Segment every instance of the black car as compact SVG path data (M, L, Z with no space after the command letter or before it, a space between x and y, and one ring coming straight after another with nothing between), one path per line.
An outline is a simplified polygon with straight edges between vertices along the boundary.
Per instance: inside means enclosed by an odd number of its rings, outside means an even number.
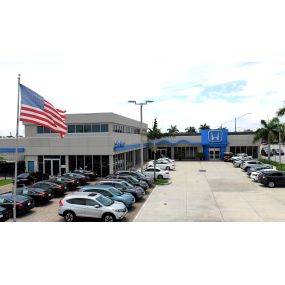
M66 191L66 190L63 185L59 185L55 183L47 181L41 181L36 183L31 186L28 187L31 188L41 188L46 190L50 189L55 197L63 196Z
M129 170L129 171L124 170L122 171L118 171L114 174L125 175L130 175L139 180L145 181L148 185L150 187L154 186L154 180L150 177L145 176L145 175L138 171L133 171Z
M47 181L50 182L55 183L59 185L63 185L64 188L68 191L76 189L79 185L79 184L78 180L64 177L59 176L61 177L52 177Z
M91 179L87 176L82 174L77 173L73 173L69 172L70 173L64 173L62 176L67 178L74 179L78 181L80 185L86 185L90 180Z
M46 180L49 178L49 175L44 173L36 172L24 172L26 173L22 173L17 176L17 185L20 186L26 186L34 184L34 183L39 181ZM14 184L14 181L13 182Z
M279 171L271 171L267 172L263 171L265 172L261 172L259 179L260 183L271 188L273 188L276 186L285 186L285 172Z
M19 214L23 214L27 212L35 206L34 201L31 197L24 196L20 195L16 195L16 213ZM0 197L0 206L6 208L8 212L8 216L11 217L13 217L13 195L10 191L9 193L1 194Z
M38 205L43 204L48 202L54 197L52 191L49 189L46 190L41 188L31 188L26 187L22 188L18 188L16 191L17 195L28 196L34 199L35 205Z
M85 170L79 169L81 170L76 170L72 172L75 173L83 175L89 177L90 181L95 181L98 176L97 172L95 171L91 171Z
M0 207L0 222L4 222L9 219L9 215L7 209L2 207Z

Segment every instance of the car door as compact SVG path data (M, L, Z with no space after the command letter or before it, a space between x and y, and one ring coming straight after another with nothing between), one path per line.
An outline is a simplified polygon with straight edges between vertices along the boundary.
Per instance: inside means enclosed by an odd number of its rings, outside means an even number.
M283 174L280 176L280 186L285 186L285 173L281 173Z
M95 201L96 200L86 198L85 200L86 204L85 211L85 215L86 217L97 218L101 218L103 213L103 210L101 205Z
M71 205L72 203L72 210L75 212L76 216L83 217L85 217L86 211L85 212L86 205L85 198L75 198L68 201Z

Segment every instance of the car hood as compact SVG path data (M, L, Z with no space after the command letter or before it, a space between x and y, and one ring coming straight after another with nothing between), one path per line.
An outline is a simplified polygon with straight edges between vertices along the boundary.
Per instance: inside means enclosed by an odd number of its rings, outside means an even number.
M119 210L126 208L125 204L121 202L115 201L114 202L111 206L109 206L110 209L115 210L121 209Z

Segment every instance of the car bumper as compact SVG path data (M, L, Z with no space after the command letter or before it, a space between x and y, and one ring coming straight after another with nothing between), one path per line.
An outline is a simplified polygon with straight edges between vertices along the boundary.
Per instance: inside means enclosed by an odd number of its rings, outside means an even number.
M121 220L122 219L127 215L128 211L127 209L125 212L116 212L115 215L117 220Z

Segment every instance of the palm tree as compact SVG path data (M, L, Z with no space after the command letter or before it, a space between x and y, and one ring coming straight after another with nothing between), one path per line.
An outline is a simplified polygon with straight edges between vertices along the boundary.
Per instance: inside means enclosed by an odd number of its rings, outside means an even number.
M169 129L167 129L168 133L169 136L173 136L179 133L179 130L177 129L177 125L171 125Z
M195 127L191 126L190 126L186 128L185 129L186 133L196 133L197 132Z
M262 127L256 130L255 135L253 139L253 143L257 142L259 140L263 140L267 141L268 147L268 160L270 160L270 153L271 155L270 145L278 136L279 125L280 126L279 120L276 116L269 121L267 123L265 120L261 120L260 124L261 122Z
M210 128L210 126L205 123L203 125L201 124L199 128L199 130L209 130Z

